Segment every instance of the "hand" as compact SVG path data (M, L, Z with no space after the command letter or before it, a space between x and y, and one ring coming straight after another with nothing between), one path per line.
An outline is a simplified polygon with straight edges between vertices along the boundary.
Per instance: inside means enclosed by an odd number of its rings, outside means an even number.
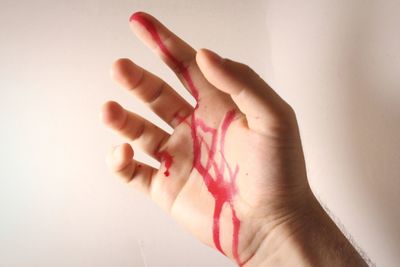
M260 254L273 253L285 239L294 235L301 224L297 223L308 208L316 203L307 181L305 166L295 114L289 105L284 101L253 71L246 65L222 58L208 50L201 50L197 52L150 15L140 12L132 15L130 25L135 34L169 66L197 101L197 105L193 108L166 83L156 76L127 59L120 59L115 62L112 69L113 77L118 83L144 102L159 116L174 128L172 136L143 118L123 108L115 102L105 103L102 112L104 122L130 141L117 147L108 155L108 164L113 171L145 192L156 202L199 239L222 252L241 266L253 265L262 262ZM134 149L140 149L162 162L158 170L133 160Z

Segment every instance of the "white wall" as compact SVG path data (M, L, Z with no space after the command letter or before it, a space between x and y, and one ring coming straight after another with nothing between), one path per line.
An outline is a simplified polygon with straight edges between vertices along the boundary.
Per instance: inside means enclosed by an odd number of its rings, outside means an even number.
M108 70L113 60L119 57L127 57L158 74L182 91L181 86L167 68L130 33L127 23L129 15L136 10L148 11L158 17L197 48L209 47L228 57L246 62L265 77L277 91L293 105L297 112L307 159L310 180L315 192L357 242L378 266L397 266L400 261L400 212L398 208L400 184L398 170L400 159L400 37L398 30L400 23L400 4L397 0L375 1L330 1L326 0L298 1L279 0L263 1L184 1L96 1L92 0L54 1L47 0L29 1L0 0L0 209L0 266L233 266L228 260L196 241L146 198L112 177L105 167L103 154L113 144L122 140L103 128L98 119L99 108L106 99L113 99L147 114L122 90L109 79Z

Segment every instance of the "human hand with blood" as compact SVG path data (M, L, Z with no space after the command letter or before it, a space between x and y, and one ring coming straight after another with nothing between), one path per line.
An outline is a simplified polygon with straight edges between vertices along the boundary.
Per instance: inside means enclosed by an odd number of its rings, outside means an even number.
M119 84L145 103L161 118L175 129L171 135L145 119L114 102L105 103L102 110L102 117L105 124L126 138L127 142L115 147L107 157L107 163L112 170L135 187L144 192L201 241L217 249L240 266L257 266L278 262L292 250L292 262L301 259L304 246L301 241L311 230L309 220L326 223L333 231L338 231L315 199L308 184L299 132L294 111L268 84L246 65L219 56L213 52L204 49L197 51L179 38L154 18L146 13L139 12L132 15L129 24L136 36L166 63L196 100L196 106L192 107L170 86L160 78L127 59L119 59L112 65L112 76ZM161 165L159 170L138 162L133 158L135 150L141 150L160 161Z

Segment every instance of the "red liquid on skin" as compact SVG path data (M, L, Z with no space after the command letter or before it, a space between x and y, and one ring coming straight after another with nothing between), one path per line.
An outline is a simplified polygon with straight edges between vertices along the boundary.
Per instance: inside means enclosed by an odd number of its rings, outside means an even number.
M225 254L220 243L220 220L222 209L225 204L229 205L232 215L233 232L232 237L232 251L234 259L239 266L243 266L250 258L245 261L241 261L238 252L240 221L237 216L235 208L233 204L233 198L237 192L236 179L239 169L237 165L234 169L229 165L225 158L224 151L225 136L227 131L235 116L235 110L226 112L219 131L215 128L209 126L202 120L196 117L195 112L190 116L190 123L186 123L190 126L193 145L193 168L201 175L208 190L215 200L215 204L213 218L213 239L215 246L221 253ZM187 86L197 102L195 110L199 107L199 92L193 81L187 68L182 62L175 58L162 41L154 24L145 17L140 11L131 16L130 21L134 20L141 24L150 34L153 40L158 46L166 58L170 61L181 74ZM169 169L172 164L172 157L163 150L160 161L164 161L166 169L164 173L167 177L169 174ZM202 149L203 145L208 154L205 165L201 161ZM203 136L207 134L211 135L211 140L210 144L204 143ZM215 157L218 152L221 159L219 165ZM183 120L179 116L177 120ZM214 175L211 173L213 169Z
M170 174L169 170L173 162L173 157L166 151L161 151L157 156L159 157L161 162L164 162L165 168L164 174L167 178Z

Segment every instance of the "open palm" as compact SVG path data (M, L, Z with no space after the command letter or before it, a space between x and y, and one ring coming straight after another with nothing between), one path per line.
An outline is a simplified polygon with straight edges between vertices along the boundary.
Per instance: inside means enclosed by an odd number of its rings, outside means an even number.
M119 59L114 63L112 71L115 80L147 104L159 116L174 128L174 133L170 135L148 121L113 102L106 103L103 108L103 119L106 124L128 138L130 142L116 147L108 157L108 163L115 172L147 193L155 201L203 242L214 247L232 259L240 266L251 260L256 251L268 235L281 224L291 220L305 195L309 193L303 157L295 116L289 105L285 102L255 73L245 65L226 59L222 59L211 51L205 50L196 51L176 36L150 15L136 12L130 19L130 26L140 39L161 57L164 62L170 67L197 101L197 105L193 108L165 82L127 59ZM160 161L162 166L158 170L134 160L132 147L142 150Z

